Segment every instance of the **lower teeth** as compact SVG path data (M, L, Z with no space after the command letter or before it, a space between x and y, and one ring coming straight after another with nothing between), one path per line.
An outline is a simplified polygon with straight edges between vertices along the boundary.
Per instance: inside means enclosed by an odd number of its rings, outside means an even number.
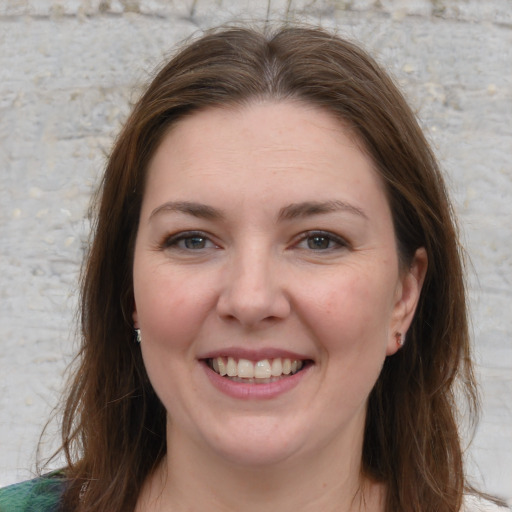
M232 381L241 383L258 384L262 384L271 383L275 382L279 380L283 377L287 377L285 375L278 377L265 378L263 379L250 378L230 377L226 375L224 377ZM290 376L292 375L291 373Z

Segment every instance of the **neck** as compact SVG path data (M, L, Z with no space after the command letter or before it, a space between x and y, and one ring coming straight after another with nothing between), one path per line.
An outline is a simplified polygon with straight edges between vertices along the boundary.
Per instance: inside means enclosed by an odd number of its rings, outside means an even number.
M183 512L193 510L206 510L210 512L234 512L242 509L247 512L258 512L262 510L278 510L282 512L319 512L358 512L363 511L380 512L384 510L383 503L383 487L361 476L361 447L345 446L337 440L315 452L287 459L271 465L251 466L236 464L191 444L187 437L173 432L168 441L168 446L173 448L153 475L149 478L140 500L137 512L148 510L156 512Z

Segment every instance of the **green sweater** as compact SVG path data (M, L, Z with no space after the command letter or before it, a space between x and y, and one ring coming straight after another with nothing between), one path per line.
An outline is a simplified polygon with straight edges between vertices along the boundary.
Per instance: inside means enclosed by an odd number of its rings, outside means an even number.
M60 499L65 488L66 480L61 472L54 472L47 475L0 489L0 512L61 512L59 507Z

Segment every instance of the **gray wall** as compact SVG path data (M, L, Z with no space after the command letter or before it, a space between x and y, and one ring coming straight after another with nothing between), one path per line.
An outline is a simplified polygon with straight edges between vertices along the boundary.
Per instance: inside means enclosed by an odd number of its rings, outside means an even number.
M179 40L210 26L234 19L261 20L267 15L267 1L233 0L0 0L0 327L0 486L30 476L39 434L64 385L63 372L75 349L74 318L78 271L88 231L87 205L114 137L151 70ZM395 76L418 113L441 161L460 217L465 245L472 262L469 271L475 345L484 403L484 415L469 455L471 471L486 489L512 499L512 243L512 0L308 0L293 0L290 12L293 17L334 29L364 44ZM272 2L271 19L283 18L288 0Z

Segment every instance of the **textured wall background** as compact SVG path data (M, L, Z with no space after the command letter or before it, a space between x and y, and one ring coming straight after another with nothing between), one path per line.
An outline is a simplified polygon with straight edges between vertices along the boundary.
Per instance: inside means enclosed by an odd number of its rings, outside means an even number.
M413 104L434 145L445 170L463 228L465 245L472 261L470 278L475 344L484 403L484 416L469 454L471 471L486 489L512 499L512 183L512 0L274 0L269 11L266 1L231 0L0 0L0 322L2 336L0 354L0 486L31 476L38 437L63 386L63 372L75 349L74 320L78 271L88 233L87 206L114 137L150 72L178 41L202 29L231 20L281 19L286 15L334 29L362 43L391 70Z

